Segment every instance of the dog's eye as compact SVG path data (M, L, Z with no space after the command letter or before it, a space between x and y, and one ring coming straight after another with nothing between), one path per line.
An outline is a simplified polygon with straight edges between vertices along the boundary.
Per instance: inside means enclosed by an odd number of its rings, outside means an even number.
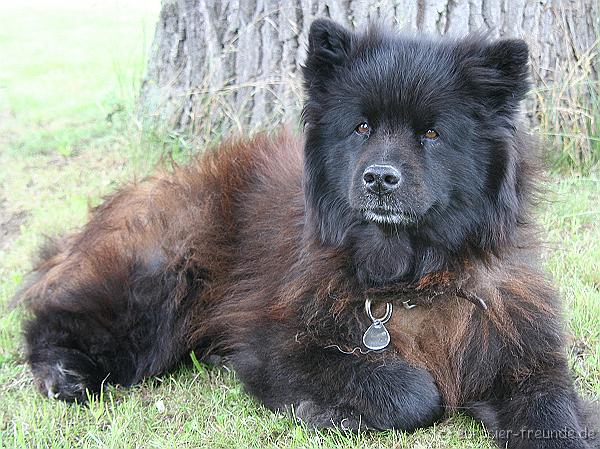
M434 140L437 139L439 135L437 131L433 129L429 129L425 132L424 137L425 138L430 140Z
M355 132L360 135L363 136L370 134L371 128L367 122L362 122L355 128Z

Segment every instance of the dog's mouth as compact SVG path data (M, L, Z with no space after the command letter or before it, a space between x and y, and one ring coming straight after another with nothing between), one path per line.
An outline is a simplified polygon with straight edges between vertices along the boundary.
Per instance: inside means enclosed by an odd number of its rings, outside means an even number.
M417 215L403 210L383 208L364 208L360 210L364 219L368 221L383 224L406 225L414 224L417 220Z

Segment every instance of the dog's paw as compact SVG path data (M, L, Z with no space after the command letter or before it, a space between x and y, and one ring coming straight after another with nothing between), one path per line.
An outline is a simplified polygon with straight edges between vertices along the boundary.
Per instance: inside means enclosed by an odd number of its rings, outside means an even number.
M316 428L327 428L336 427L343 430L354 431L365 429L367 427L361 422L360 417L355 416L352 412L340 408L326 407L320 405L311 400L306 400L301 402L294 407L294 413L296 417L309 426Z
M34 377L35 384L42 394L50 398L63 400L67 402L76 402L84 403L87 399L87 391L95 392L99 389L98 378L100 371L90 358L81 352L73 349L63 348L51 348L31 353L29 359Z

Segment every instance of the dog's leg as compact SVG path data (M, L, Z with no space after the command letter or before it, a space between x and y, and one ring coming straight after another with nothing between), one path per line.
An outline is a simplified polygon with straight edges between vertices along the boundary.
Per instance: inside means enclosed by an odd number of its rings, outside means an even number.
M107 277L86 279L85 284L62 292L48 293L53 296L47 303L35 307L33 319L26 324L27 359L31 366L37 386L44 395L68 401L85 401L87 388L92 393L99 391L103 382L125 385L135 384L145 377L165 371L181 358L188 349L183 335L178 317L185 315L185 305L176 305L172 301L169 289L174 287L175 282L172 274L140 274L143 269L135 267L126 274L127 279L113 277L112 273L102 273Z
M590 428L585 415L585 406L575 393L565 361L561 361L551 365L540 366L539 371L519 381L504 382L498 385L493 393L493 399L475 404L470 409L475 418L481 420L490 434L497 439L501 447L512 449L586 449L599 447L597 428Z
M250 392L259 398L272 409L294 409L295 415L309 425L317 427L339 426L345 429L357 429L362 428L411 430L431 424L443 414L439 392L430 374L424 369L411 366L397 359L388 361L382 354L357 355L345 354L333 348L309 347L287 352L266 350L253 346L232 356L233 365Z
M99 208L84 229L67 240L65 246L47 254L37 270L37 278L22 295L34 314L25 327L27 357L37 385L43 394L68 401L85 401L87 390L97 393L104 381L114 384L131 385L148 376L163 372L173 365L190 349L185 326L194 297L199 294L202 284L202 272L191 266L180 245L183 257L175 253L176 236L170 234L169 220L183 219L170 211L161 212L160 205L153 202L156 197L175 208L180 207L176 200L166 201L167 192L140 186L121 191Z

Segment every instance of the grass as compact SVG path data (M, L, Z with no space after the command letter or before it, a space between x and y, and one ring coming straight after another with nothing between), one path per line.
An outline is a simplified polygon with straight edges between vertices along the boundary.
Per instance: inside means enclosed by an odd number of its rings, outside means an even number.
M185 145L138 130L130 113L143 69L144 55L158 5L147 8L144 2L79 2L51 7L31 1L25 5L0 6L0 248L0 448L166 448L170 447L233 448L492 448L480 425L468 418L457 415L433 428L408 435L398 432L350 435L335 431L314 433L288 417L269 412L244 393L233 373L189 362L171 373L126 390L111 387L85 407L47 400L35 391L30 374L22 358L20 323L24 315L23 309L9 310L7 304L30 266L30 258L45 235L59 233L84 223L89 205L97 204L103 195L115 189L121 182L146 172L161 151L185 152ZM580 390L590 396L600 396L600 213L597 202L600 197L600 177L592 171L587 177L550 175L548 200L538 211L546 244L543 262L565 298L569 328L573 335L571 360ZM106 120L107 115L115 111L112 122Z
M600 53L600 39L586 51L580 51L576 56L576 63L568 64L563 62L558 64L554 71L555 83L540 83L534 93L536 105L536 116L539 125L537 131L544 137L547 144L545 155L549 163L555 170L563 172L574 171L587 174L597 168L600 161L600 82L592 74L599 69ZM534 75L538 77L539 68L534 67Z

